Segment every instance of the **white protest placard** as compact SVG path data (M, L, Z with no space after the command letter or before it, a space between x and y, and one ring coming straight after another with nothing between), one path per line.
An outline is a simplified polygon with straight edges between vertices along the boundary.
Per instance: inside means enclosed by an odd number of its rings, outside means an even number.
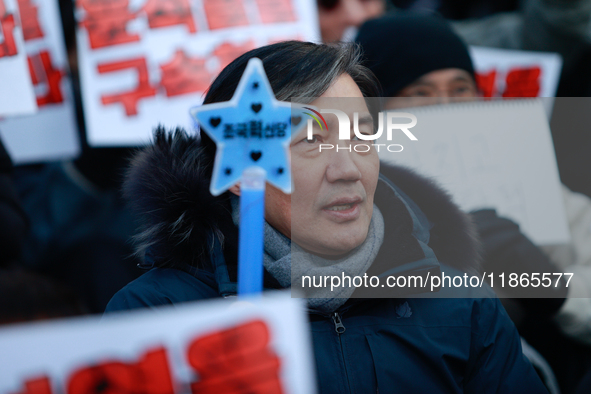
M89 394L116 388L118 393L168 394L191 393L219 393L234 392L239 386L243 393L256 392L306 394L315 394L314 364L308 326L304 304L287 293L266 296L251 303L226 300L205 301L175 306L113 314L109 316L68 319L44 323L16 325L0 329L0 393Z
M20 24L16 0L0 0L0 117L34 113L37 109L34 91L29 73L23 40L23 31Z
M88 142L95 146L112 146L141 145L150 141L153 128L159 124L169 127L182 126L191 131L195 127L188 113L189 109L201 103L206 89L223 68L238 56L254 48L280 41L293 39L315 41L319 39L316 4L306 0L122 0L101 2L86 0L76 0L76 12L79 25L77 35L79 65Z
M382 160L406 166L434 180L451 194L455 202L465 211L487 208L495 208L500 216L508 217L520 225L521 230L534 242L540 245L566 243L570 238L561 191L560 181L549 126L541 99L513 99L511 100L472 102L404 109L399 111L414 114L417 119L416 125L410 130L417 140L412 142L400 131L392 132L404 149L398 153L392 153L380 148L380 156ZM389 144L384 138L380 143Z
M558 53L526 51L471 46L469 50L475 68L477 83L484 97L555 97L562 66L562 58Z
M26 52L29 64L23 69L29 72L35 88L38 112L33 115L9 117L0 121L0 135L14 163L21 164L44 161L68 159L78 156L80 152L79 136L75 116L75 107L68 70L68 60L63 38L62 25L57 1L28 0L19 2L20 16L22 21Z

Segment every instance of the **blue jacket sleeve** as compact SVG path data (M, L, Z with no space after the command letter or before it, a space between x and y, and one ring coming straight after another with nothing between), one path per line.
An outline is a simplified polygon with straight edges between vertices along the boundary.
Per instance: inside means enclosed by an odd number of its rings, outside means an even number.
M472 317L472 339L473 343L470 357L473 361L470 365L465 386L465 393L477 394L492 393L547 394L548 392L532 366L523 354L519 335L515 327L497 298L484 298L475 302Z

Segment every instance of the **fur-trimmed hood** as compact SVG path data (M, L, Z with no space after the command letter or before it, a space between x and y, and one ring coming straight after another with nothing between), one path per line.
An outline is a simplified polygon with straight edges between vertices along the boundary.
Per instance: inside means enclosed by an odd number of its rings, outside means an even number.
M146 268L153 266L168 267L188 266L205 269L210 263L209 254L215 236L223 246L225 260L231 272L235 271L237 251L237 229L232 220L229 192L216 197L210 195L209 186L213 158L199 144L198 137L190 136L180 128L170 132L159 126L155 131L154 144L143 149L132 159L124 184L124 195L141 220L142 228L136 237L137 249L139 257L148 257ZM476 231L468 216L453 203L449 195L433 182L406 168L381 164L381 172L417 205L431 224L429 244L440 262L463 271L477 271L480 259Z

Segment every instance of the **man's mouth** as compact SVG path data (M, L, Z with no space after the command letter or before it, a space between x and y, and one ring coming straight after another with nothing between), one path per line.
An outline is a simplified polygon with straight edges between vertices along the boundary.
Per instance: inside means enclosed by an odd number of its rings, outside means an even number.
M354 197L346 197L338 198L330 202L330 203L323 207L324 210L331 211L345 211L350 210L354 208L364 200L360 197L356 196Z
M348 204L334 205L328 208L327 209L327 210L332 211L343 211L351 209L357 203L350 203L352 204Z
M357 219L361 213L361 205L364 200L358 196L353 197L337 198L323 208L324 214L331 220L340 223L348 222Z

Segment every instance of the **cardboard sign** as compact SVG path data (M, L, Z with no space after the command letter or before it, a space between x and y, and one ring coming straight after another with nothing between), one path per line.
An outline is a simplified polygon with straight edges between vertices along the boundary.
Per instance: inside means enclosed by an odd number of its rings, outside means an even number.
M25 69L29 72L35 87L36 101L39 110L35 115L12 117L0 121L0 135L11 157L16 164L65 159L76 157L80 151L79 137L75 117L75 109L68 69L67 55L64 43L58 3L54 1L26 0L19 0L18 4L22 21L28 64Z
M381 149L379 154L382 160L409 167L431 178L450 193L457 204L465 211L487 208L495 208L500 216L508 217L520 225L520 229L534 242L540 245L566 243L570 238L561 191L560 182L549 126L541 99L488 101L403 109L417 117L417 124L411 130L418 140L405 142L402 151L394 153Z
M202 102L204 92L221 70L235 58L251 49L279 41L294 39L317 41L319 36L315 3L304 0L129 0L103 1L77 0L76 5L79 25L77 36L79 62L87 135L90 144L97 146L139 145L149 142L154 127L160 123L168 127L182 126L189 130L194 129L187 110Z
M469 50L475 67L477 83L484 97L555 97L562 66L562 59L560 55L555 53L526 51L479 47L471 46Z
M268 296L253 303L224 300L206 301L177 306L108 315L101 320L97 317L70 319L45 323L17 325L0 329L0 393L57 394L85 394L111 392L135 394L212 393L315 393L314 364L304 304L284 293Z
M16 115L34 113L37 109L31 78L28 73L27 58L24 50L23 31L19 22L19 17L16 0L0 0L0 117L12 116Z

